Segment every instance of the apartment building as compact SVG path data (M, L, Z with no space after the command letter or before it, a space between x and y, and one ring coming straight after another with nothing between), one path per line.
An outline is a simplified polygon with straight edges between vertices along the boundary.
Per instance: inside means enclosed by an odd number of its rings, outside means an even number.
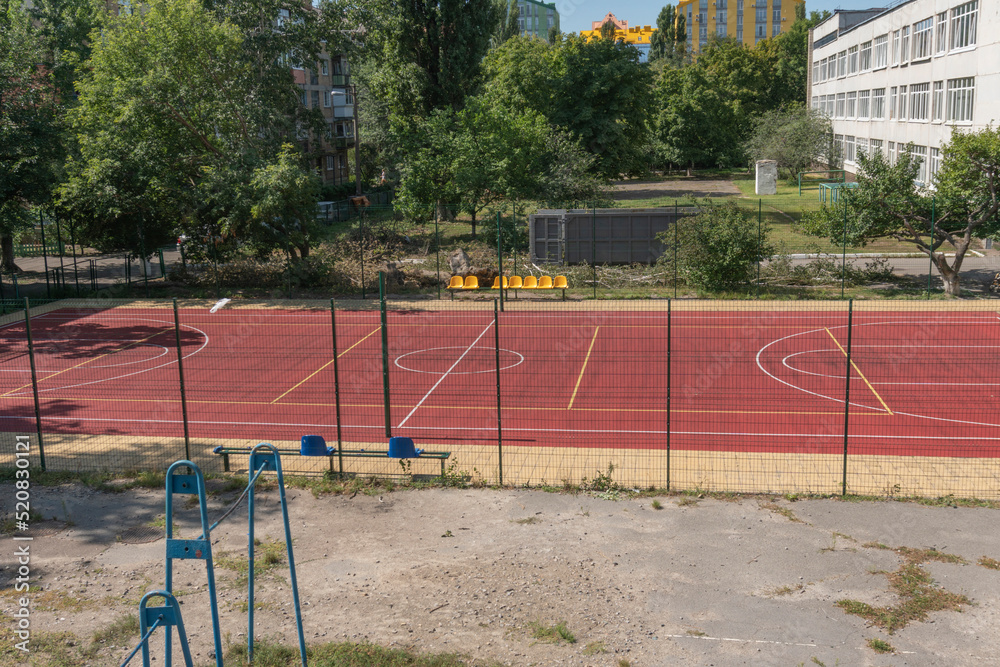
M547 40L551 28L555 28L556 32L560 31L559 15L554 2L546 3L535 0L518 0L517 4L519 11L519 21L520 34Z
M315 162L315 168L325 184L339 185L348 182L351 177L348 159L348 150L355 145L355 118L353 90L347 58L340 54L331 55L323 53L313 67L298 66L291 68L294 80L301 90L301 102L304 107L321 111L327 127L326 135L321 137L303 135L299 137L305 154L310 155Z
M608 13L602 20L592 22L592 29L588 31L581 31L581 35L590 40L600 38L602 26L609 22L615 26L615 34L617 40L631 45L638 49L640 55L639 62L648 62L652 36L656 29L649 25L630 27L627 20L620 20L612 13Z
M807 91L808 102L831 118L846 170L856 174L858 153L881 149L892 162L912 142L912 155L920 159L919 183L931 183L941 164L941 147L949 141L953 130L980 130L1000 120L1000 2L982 0L910 0L886 10L839 11L813 29L810 36L810 70Z
M711 36L735 39L752 47L764 39L776 36L787 30L795 20L795 9L806 0L679 0L677 12L686 18L687 42L689 51L695 54L704 48Z

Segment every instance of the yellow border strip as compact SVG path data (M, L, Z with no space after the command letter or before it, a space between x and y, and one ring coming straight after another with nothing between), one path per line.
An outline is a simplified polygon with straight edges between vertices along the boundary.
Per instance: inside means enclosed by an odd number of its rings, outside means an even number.
M601 327L597 325L592 340L589 347L582 367L568 405L566 409L572 409L574 402L586 368L599 331Z
M894 414L885 402L856 364L852 358L850 361L851 365L863 380L868 387L883 406L890 416ZM845 356L845 358L849 358L847 353L836 338L828 328L824 328L837 346Z
M273 405L282 398L290 393L333 363L333 358L325 364L288 390L269 403ZM342 357L381 329L381 325L338 355L337 356L338 359Z
M143 339L138 340L111 351L89 359L71 367L36 380L39 383L80 367L92 362L125 350L131 347L142 343L150 339L174 329L173 325L155 333ZM33 385L30 383L4 393L3 397L23 390Z

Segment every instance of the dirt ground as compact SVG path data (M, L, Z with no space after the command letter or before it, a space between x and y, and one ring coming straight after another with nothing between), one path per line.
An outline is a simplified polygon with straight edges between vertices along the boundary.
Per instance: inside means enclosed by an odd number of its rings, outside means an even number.
M709 197L718 197L740 195L738 188L729 180L701 179L695 177L665 181L655 180L651 181L635 180L618 181L613 184L613 198L618 201L645 200L660 197L670 197L679 199L692 197L698 199Z
M423 652L452 652L509 665L984 665L1000 661L1000 572L976 564L981 557L1000 558L996 509L926 506L909 503L745 498L732 501L684 496L643 497L625 494L547 493L539 490L439 489L316 497L306 490L288 489L291 526L307 643L366 641ZM163 490L135 490L109 495L76 484L32 489L32 507L46 517L30 544L31 593L13 593L15 541L6 536L1 621L12 628L20 594L30 598L33 642L52 632L72 633L62 639L86 648L97 631L136 611L142 593L162 587L164 573ZM872 545L936 548L961 560L921 564L937 586L970 599L955 611L938 611L891 634L839 609L837 599L853 599L880 607L900 604L886 577L902 565L901 553ZM219 563L246 555L247 512L243 505L212 533L223 635L231 644L246 641L245 587ZM174 580L197 665L208 664L212 649L205 565L195 561L174 561ZM256 633L296 645L287 568L283 564L258 579ZM260 493L256 535L265 542L283 537L276 490ZM182 537L198 536L197 509L177 495L175 523ZM576 642L549 643L533 638L533 628L563 623ZM105 642L92 664L119 664L131 647ZM217 519L239 494L231 489L209 499L209 521ZM9 515L16 491L0 484L0 508ZM867 646L870 639L885 640L896 652L880 655ZM5 629L0 662L24 664L10 658L10 633ZM144 544L128 530L157 523Z

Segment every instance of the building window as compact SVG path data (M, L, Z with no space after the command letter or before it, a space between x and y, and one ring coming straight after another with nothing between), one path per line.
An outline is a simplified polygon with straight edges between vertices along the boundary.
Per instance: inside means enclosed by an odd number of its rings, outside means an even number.
M717 24L723 24L727 23L727 12L724 8L720 8L716 15L716 20Z
M717 24L716 29L716 35L720 37L725 37L727 33L727 28L726 24L722 23L723 24Z
M954 8L951 12L951 49L957 49L972 46L976 43L976 36L978 1L974 0Z
M308 95L307 91L303 90L301 92L301 101L302 105L307 107L308 105Z
M332 62L332 73L335 75L340 75L344 74L344 69L342 61L338 59Z
M842 77L846 76L846 50L838 53L837 58L837 76Z
M863 72L872 69L872 41L869 41L862 44L860 50L859 70Z
M331 95L330 91L323 91L323 106L328 109L331 105Z
M971 122L973 117L974 87L974 77L947 80L947 120L951 122Z
M812 70L812 74L813 82L819 82L821 81L820 77L819 79L820 65L819 61L814 61Z
M845 114L846 93L838 93L836 96L836 105L835 116L838 118L843 118Z
M858 70L858 47L855 46L848 49L848 59L847 66L849 75L857 74Z
M895 87L891 87L889 97L889 113L888 118L891 120L896 118L897 98L897 93L898 89L894 86Z
M882 140L870 139L869 144L869 151L871 155L877 152L880 153L882 152L882 146L883 142Z
M936 52L940 54L946 52L948 48L947 41L947 35L948 13L944 12L937 15L936 30Z
M944 112L944 81L937 81L933 84L932 107L932 120L938 122L943 120Z
M910 85L910 101L909 118L913 121L927 121L929 118L930 96L930 83L923 83Z
M827 95L826 104L826 115L832 118L834 114L835 98L834 94Z
M856 141L857 141L856 152L858 157L868 154L868 139L864 138L858 137Z
M934 21L933 16L914 25L913 30L913 51L912 60L919 60L931 57L932 47L932 40Z
M906 64L910 59L910 26L905 26L901 29L900 50L900 60L901 64Z
M310 71L310 85L319 85L319 73L315 68Z
M900 31L898 29L892 33L892 65L895 66L899 64L900 60Z
M820 61L820 75L819 80L820 82L828 80L827 71L828 73L828 60L829 59L825 58Z
M877 120L882 120L885 116L885 88L872 89L872 103L871 118Z
M779 23L776 23L772 25L772 36L776 36L780 34L780 29L781 27Z
M819 96L812 96L811 101L811 109L816 110L820 108L819 100Z
M873 39L873 68L875 69L887 67L888 61L888 35L882 35Z
M766 23L766 5L762 4L756 8L756 14L755 12L756 19L756 23L761 24Z
M845 118L852 119L856 117L856 110L857 92L849 92L846 96L846 101Z
M912 158L919 166L917 175L915 181L918 185L925 185L927 182L927 146L913 146L912 150L910 154Z
M331 171L335 169L335 156L331 155L326 155L326 170Z
M856 155L855 153L856 145L854 136L849 135L845 137L844 148L844 159L848 162L855 162Z
M329 61L326 59L322 59L320 62L321 73L325 76L329 74Z
M871 91L867 90L859 91L858 96L858 102L857 117L861 120L867 120L870 116L870 97Z
M845 140L844 135L837 134L835 137L835 142L839 150L839 153L842 157L845 153Z
M899 102L897 107L898 115L898 120L903 121L907 120L907 113L908 109L907 104L907 86L899 86Z
M929 175L930 182L934 181L940 169L941 163L941 158L940 149L931 147L930 150Z
M311 91L312 108L319 108L319 91Z

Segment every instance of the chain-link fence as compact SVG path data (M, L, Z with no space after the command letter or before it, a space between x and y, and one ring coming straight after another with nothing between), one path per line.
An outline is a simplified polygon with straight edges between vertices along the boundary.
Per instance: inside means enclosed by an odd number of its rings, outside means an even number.
M996 399L1000 342L995 309L986 301L708 301L696 299L567 301L521 299L502 302L499 289L491 300L245 301L240 302L77 300L5 304L0 319L0 466L15 466L20 442L31 442L31 464L51 470L151 470L186 457L209 470L238 469L247 463L240 455L216 456L214 448L246 448L262 440L295 450L302 435L320 434L334 450L327 457L286 456L285 470L352 475L445 474L505 485L573 485L707 491L1000 497L1000 399ZM424 457L388 458L390 436L412 437Z

